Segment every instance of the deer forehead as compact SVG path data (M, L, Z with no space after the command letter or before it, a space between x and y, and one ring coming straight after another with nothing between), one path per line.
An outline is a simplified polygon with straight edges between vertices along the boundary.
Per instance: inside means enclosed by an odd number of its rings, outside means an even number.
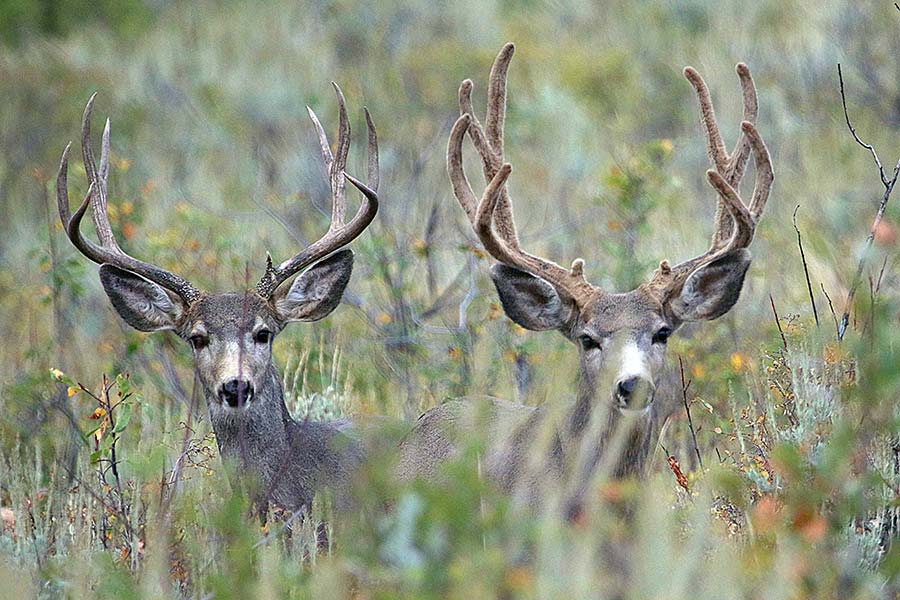
M666 323L663 306L657 298L641 287L626 293L616 294L599 294L582 310L581 319L585 326L598 336L609 336L622 331L652 331Z
M192 305L186 315L184 327L188 332L200 322L208 333L224 335L237 335L243 332L252 332L263 324L277 331L281 328L271 305L253 291L242 293L226 293L205 295Z

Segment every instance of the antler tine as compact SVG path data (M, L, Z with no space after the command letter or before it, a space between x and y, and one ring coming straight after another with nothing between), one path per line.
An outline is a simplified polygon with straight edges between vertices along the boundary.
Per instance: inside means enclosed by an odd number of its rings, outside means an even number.
M99 168L99 176L103 198L108 199L108 182L110 166L110 155L111 151L110 136L110 132L111 126L109 117L107 118L101 140L101 156Z
M474 228L478 207L478 201L471 187L463 168L462 145L465 135L470 125L472 118L470 114L464 112L457 120L452 127L448 143L447 168L454 194L465 213L470 223Z
M57 179L57 195L59 216L68 236L75 247L89 259L99 264L110 264L133 272L177 294L189 305L201 296L201 292L186 280L157 266L139 260L125 253L118 243L112 230L107 213L107 197L110 156L110 127L108 119L104 129L99 171L96 166L90 136L90 121L95 97L94 93L85 108L82 126L82 147L85 169L90 184L84 200L74 214L70 213L67 185L68 156L72 143L67 145L61 158ZM94 223L100 241L99 245L85 238L81 233L80 225L89 204L91 209Z
M755 86L748 67L745 63L738 63L735 68L741 84L743 103L743 121L755 124L758 116L758 98ZM726 174L726 179L733 186L739 185L743 177L746 166L751 151L748 137L742 130L734 149L730 156L729 164Z
M699 104L701 123L703 127L707 143L707 153L711 163L718 172L723 174L727 172L729 158L717 122L708 86L703 78L693 67L688 66L683 69L684 76L694 88ZM720 246L727 241L731 233L731 222L722 200L717 200L714 221L714 229L711 246L716 247Z
M272 264L271 256L267 255L266 271L257 285L257 293L268 299L281 284L304 268L350 243L366 229L377 213L379 200L377 194L379 181L377 132L369 111L364 108L368 133L367 186L345 172L350 142L350 128L344 96L339 86L332 82L338 101L340 111L338 141L335 154L332 154L324 129L312 109L306 107L316 130L332 191L332 220L328 230L324 236L304 249L299 253L276 267ZM364 198L357 212L348 224L344 222L346 206L345 179L362 193Z
M502 156L494 151L488 140L483 127L475 114L471 99L471 95L474 85L472 81L468 79L462 82L459 89L459 101L460 113L469 115L470 121L468 132L475 148L482 160L484 176L486 184L491 180L502 165Z
M488 92L488 101L485 126L488 141L496 154L502 157L503 153L503 140L506 109L506 93L508 69L515 50L515 44L507 43L501 50L494 62L490 74Z
M774 173L769 152L754 124L745 120L742 124L742 131L747 137L755 157L756 179L749 209L755 222L760 219L766 205L774 178Z
M60 160L57 177L57 196L59 216L64 228L67 226L70 221L71 217L69 201L67 190L67 177L68 155L71 148L71 141L66 146Z
M333 199L332 208L332 221L329 230L335 230L344 225L344 221L346 209L346 197L344 173L349 152L350 138L350 128L344 95L337 83L331 82L337 97L339 108L339 123L337 147L330 175Z
M377 134L374 123L368 110L365 106L364 111L368 135L367 164L367 181L368 187L377 192L379 184L379 158Z
M307 108L308 115L313 124L316 131L324 164L327 172L330 175L334 158L325 131L315 113L308 105Z
M710 94L706 83L697 71L693 67L687 66L683 72L685 77L694 87L700 106L701 123L706 134L708 155L712 163L720 173L724 173L727 166L728 158L723 139L719 130Z
M88 101L83 115L82 128L82 151L85 168L89 181L97 183L91 201L91 210L93 222L102 246L121 250L109 222L107 211L107 197L106 193L108 186L103 177L104 171L108 177L109 165L109 125L108 120L104 129L103 140L101 144L101 162L99 172L96 165L91 138L91 119L94 102L98 93L95 92Z

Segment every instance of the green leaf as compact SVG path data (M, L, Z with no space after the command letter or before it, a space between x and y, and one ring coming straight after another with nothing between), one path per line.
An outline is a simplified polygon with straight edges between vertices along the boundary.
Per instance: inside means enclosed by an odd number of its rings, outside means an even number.
M113 431L114 435L123 432L128 425L132 414L132 405L127 403L120 406L117 412L117 417Z

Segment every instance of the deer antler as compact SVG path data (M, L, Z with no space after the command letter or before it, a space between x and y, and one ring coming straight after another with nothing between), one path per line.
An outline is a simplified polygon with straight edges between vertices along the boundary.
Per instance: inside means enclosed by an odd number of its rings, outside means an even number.
M735 250L748 247L752 241L756 226L764 210L774 178L771 161L767 148L754 124L758 114L757 94L748 66L740 63L735 67L741 83L744 105L740 136L732 153L727 153L718 125L707 85L697 71L690 67L684 68L684 75L695 89L699 102L701 122L706 135L710 162L714 168L707 171L708 182L717 191L718 197L714 231L709 249L704 254L672 267L664 260L648 285L664 301L678 292L688 278L698 267L712 262ZM751 151L755 157L756 177L752 198L748 207L741 199L739 189Z
M475 116L471 101L472 80L462 81L459 91L460 116L452 128L448 145L447 167L454 193L486 251L495 259L509 266L520 269L548 281L561 293L582 306L600 290L586 281L583 273L584 261L579 258L572 262L571 268L567 269L552 261L530 254L520 247L512 207L506 184L513 167L503 159L503 134L506 110L506 93L508 68L515 49L514 43L507 43L493 62L490 77L485 129ZM487 186L480 201L477 200L463 169L462 143L467 131L481 158Z
M333 154L323 127L312 109L306 107L318 135L322 156L329 178L332 195L332 221L326 234L296 255L277 266L273 266L271 256L267 256L266 272L257 285L257 292L266 299L285 281L304 268L348 244L361 234L373 220L378 208L377 188L379 183L377 134L368 110L364 109L368 133L368 145L367 186L345 172L350 143L350 127L344 97L338 85L332 83L337 96L340 112L337 147ZM349 223L345 223L346 203L345 179L350 181L364 196L361 206Z
M61 158L57 179L57 195L59 215L67 235L75 247L88 258L98 264L110 264L135 273L177 294L189 305L201 297L202 293L188 281L155 265L141 261L125 253L121 248L112 230L107 212L108 184L110 153L110 123L107 119L102 138L99 170L96 165L90 137L92 108L96 97L96 93L89 99L84 112L82 126L82 151L85 170L88 178L89 186L85 199L75 213L71 215L67 190L68 154L72 143L67 145ZM83 237L79 226L90 203L92 217L99 240L99 245Z

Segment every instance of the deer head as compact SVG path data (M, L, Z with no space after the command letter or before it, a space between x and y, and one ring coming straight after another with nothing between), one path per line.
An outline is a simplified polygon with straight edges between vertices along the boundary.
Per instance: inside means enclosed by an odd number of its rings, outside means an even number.
M667 339L683 322L712 320L728 312L737 301L751 260L748 248L765 206L774 177L768 151L754 124L758 113L757 94L747 66L739 63L736 68L743 92L744 112L740 137L732 153L727 153L717 124L707 86L696 70L688 67L683 72L696 91L712 167L706 177L718 196L715 229L709 249L701 255L672 267L664 260L648 282L626 293L612 293L586 281L583 260L577 257L568 269L548 259L530 254L520 246L507 185L513 167L502 156L508 69L515 47L508 43L497 56L490 73L486 119L483 127L472 110L472 81L464 80L459 90L460 116L451 131L448 147L448 172L455 195L486 251L499 262L490 271L506 315L523 328L535 331L557 330L579 348L583 386L599 386L601 366L613 369L612 390L594 390L621 409L644 409L652 402L663 365ZM462 143L467 132L481 159L487 187L478 201L463 170ZM738 192L751 151L755 157L756 181L749 205L745 205Z
M62 156L57 179L58 210L67 235L78 250L100 266L100 278L105 291L118 314L135 329L147 332L171 330L191 344L196 374L203 387L214 422L217 415L279 415L284 402L272 362L272 340L288 323L317 321L328 315L338 304L352 272L353 252L341 249L361 234L372 221L378 209L378 153L376 132L369 113L365 110L368 132L368 183L364 184L344 172L350 146L350 128L343 93L334 83L340 111L338 141L334 155L322 126L313 111L306 107L318 135L332 193L332 221L325 235L289 259L276 266L269 255L263 276L253 289L229 293L205 293L180 276L124 253L114 235L107 212L108 184L110 161L110 123L105 122L98 168L91 142L91 115L95 96L91 97L84 112L81 144L89 187L84 200L73 215L70 210L67 188L68 145ZM345 179L363 194L363 201L354 218L345 223L346 201ZM100 244L83 237L79 226L89 205ZM299 273L290 286L283 284Z

